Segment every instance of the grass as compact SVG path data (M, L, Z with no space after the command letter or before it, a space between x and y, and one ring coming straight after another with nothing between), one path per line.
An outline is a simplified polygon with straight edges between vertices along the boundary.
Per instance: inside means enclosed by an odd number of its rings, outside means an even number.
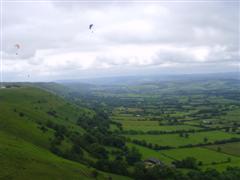
M235 109L231 111L230 111L225 115L220 118L222 119L229 122L229 121L233 121L238 122L239 121L240 113L240 108L236 108L238 109Z
M192 126L186 125L175 125L171 126L163 125L159 125L159 122L157 121L141 121L129 120L126 120L122 121L116 121L122 124L123 128L123 130L127 130L144 131L142 132L151 131L163 131L170 132L168 131L186 130L196 130L200 129L200 128Z
M82 110L69 104L62 99L54 95L44 91L34 88L19 88L7 89L1 90L0 99L0 106L1 110L0 117L0 130L2 131L9 132L14 135L22 138L37 145L47 148L49 143L49 138L53 137L53 132L50 130L44 133L39 129L40 125L49 121L63 125L76 132L81 133L85 132L82 128L76 125L76 121ZM56 111L56 117L52 116L46 113L51 110ZM18 115L21 113L25 114L22 116Z
M57 179L63 180L68 179L94 179L91 175L93 169L79 163L73 162L59 157L51 153L45 149L39 147L25 141L19 138L0 131L0 162L1 166L0 171L0 179L6 180L13 179L20 179L29 180L33 179L40 180L44 179L48 180ZM110 176L114 179L129 179L129 178L121 176L100 172L99 179L107 179L108 176Z
M114 124L110 124L110 130L113 131L119 130L119 128Z
M215 164L214 166L211 164L203 166L202 169L207 169L211 168L212 169L214 168L218 170L219 171L223 171L227 169L225 168L232 167L240 167L240 160L233 159L235 160L233 161L232 161L229 163L225 163Z
M128 137L131 139L141 140L145 140L145 141L153 144L157 144L163 146L169 146L176 147L185 145L192 144L204 143L204 138L207 137L208 139L207 143L208 142L213 142L217 140L221 140L228 139L235 137L240 137L240 135L228 133L221 131L210 131L206 132L203 132L189 133L188 132L189 136L188 138L178 136L180 135L178 134L173 134L153 135L126 135L126 137Z
M217 151L224 152L222 153L230 154L235 156L239 156L240 158L240 142L235 142L237 143L230 143L218 145L215 145L207 146L207 148Z
M195 157L197 160L202 162L204 166L205 165L212 165L213 161L214 162L218 163L225 162L230 158L232 159L232 162L229 162L228 165L231 165L231 163L236 163L240 162L240 158L235 158L237 157L233 156L218 152L210 150L206 148L202 148L197 147L193 148L185 148L169 150L160 151L164 154L170 158L174 159L179 160L183 159L187 157Z
M35 88L25 87L20 88L0 89L0 149L0 179L88 179L92 179L91 174L93 169L82 164L66 160L53 154L49 151L50 139L53 138L54 131L50 129L44 133L38 128L43 124L49 120L55 123L65 125L69 130L84 134L85 130L76 125L76 120L84 112L94 116L94 112L85 108L80 108L69 103L55 95ZM211 127L218 126L226 127L232 124L233 121L238 123L240 114L238 98L233 99L229 90L219 91L221 96L216 96L213 92L219 90L214 87L214 83L209 83L207 87L193 83L180 85L172 83L162 87L162 84L151 85L146 88L142 85L141 87L130 87L126 93L111 93L111 91L103 91L100 96L105 95L111 97L115 97L121 100L113 112L112 120L122 123L124 130L128 130L147 131L151 130L162 131L169 131L199 129L193 125L199 125L204 119L212 122ZM228 166L236 166L240 167L239 147L239 143L230 143L222 145L202 147L185 148L157 151L127 142L127 147L136 147L142 154L144 159L152 157L157 158L166 164L170 164L174 160L180 160L187 157L194 157L203 163L202 168L215 168L220 171ZM208 142L227 139L234 137L240 137L240 135L228 133L221 131L209 131L205 132L188 133L188 138L181 137L177 134L151 135L125 135L132 139L145 140L149 143L176 147L189 144L193 144L204 143L204 138L208 138ZM212 109L221 110L222 106L229 108L225 115L214 116L215 114L204 117L197 117L196 114L200 109ZM179 121L184 120L184 125L159 125L156 119L160 119L167 123L174 118ZM112 176L114 180L127 179L126 177L100 172L101 176L97 179L107 179L108 176ZM70 142L64 140L61 149L66 149L71 146ZM84 157L89 160L96 161L90 154L84 151ZM50 109L56 111L57 117L52 116L47 113ZM111 130L117 129L117 126L112 124ZM109 152L113 150L111 147L105 147ZM221 146L221 152L217 152L218 146ZM20 117L19 112L24 112L24 116ZM105 103L112 107L110 101ZM113 102L115 108L117 101ZM214 90L209 93L209 88ZM230 157L231 162L228 161Z
M157 151L141 146L131 143L127 143L127 146L130 148L134 147L137 148L142 155L142 158L145 159L151 158L153 157L158 159L166 164L171 164L172 160L173 161L172 159L165 156L161 153Z
M57 179L61 180L70 179L93 179L92 174L93 169L79 163L64 159L53 154L49 151L50 141L54 136L54 130L47 128L48 130L44 133L39 127L48 121L63 125L68 128L69 131L74 131L80 134L86 132L82 128L76 125L76 122L81 113L86 112L91 114L95 113L90 110L83 108L79 108L67 102L61 98L48 92L36 88L26 87L19 88L1 89L0 92L0 110L1 108L0 118L0 179L8 180L12 179L21 180L44 179L48 180ZM99 171L100 174L98 179L106 179L110 176L114 179L129 179L129 178ZM62 142L60 149L66 149L72 146L66 137L66 140ZM46 112L55 110L56 116L50 115ZM86 151L83 155L88 156L87 159L92 159Z
M240 114L239 93L239 80L226 80L206 78L197 80L192 79L176 81L168 80L164 82L157 82L154 79L152 82L135 84L134 83L119 87L103 88L101 90L97 96L103 96L102 92L107 96L116 98L121 101L117 102L112 100L108 102L113 109L111 119L122 124L123 130L146 131L154 130L159 131L170 131L196 129L201 126L201 129L214 128L225 128L230 127L234 128L235 132L240 132L239 121ZM155 157L166 163L170 163L175 159L182 159L189 156L193 156L204 163L203 168L215 168L218 170L222 170L228 166L236 166L240 167L239 155L240 151L239 143L229 143L220 145L216 145L198 148L194 147L190 148L178 148L180 146L191 144L207 143L229 139L235 137L240 137L240 133L229 133L220 130L201 132L189 133L189 138L180 137L179 134L147 135L146 134L130 135L125 134L125 136L131 139L145 140L148 143L157 144L161 146L171 146L176 148L171 150L157 151L130 143L127 144L128 147L136 147L142 154L144 159L150 157ZM112 132L117 129L117 125L111 125ZM166 125L159 126L157 119ZM221 147L221 152L216 151L218 147ZM226 162L230 157L232 162ZM183 125L176 125L182 122ZM175 125L169 126L170 123ZM207 142L203 140L207 138Z
M44 149L27 142L17 137L8 134L0 131L0 143L1 141L0 150L0 162L1 166L0 171L0 179L30 179L34 177L34 179L56 179L58 176L60 179L64 179L71 178L69 179L77 178L90 179L90 169L80 164L65 160L54 155L48 151Z
M120 114L112 116L111 115L111 119L119 121L123 121L128 120L136 121L147 120L147 118L142 116L139 117L135 116L131 115L133 114Z

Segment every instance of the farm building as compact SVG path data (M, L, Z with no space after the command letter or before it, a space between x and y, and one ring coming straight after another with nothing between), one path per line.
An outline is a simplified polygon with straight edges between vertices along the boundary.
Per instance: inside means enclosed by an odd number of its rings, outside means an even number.
M153 166L159 165L164 166L164 164L159 160L155 158L149 158L145 160L144 161L145 167L148 168L155 167Z

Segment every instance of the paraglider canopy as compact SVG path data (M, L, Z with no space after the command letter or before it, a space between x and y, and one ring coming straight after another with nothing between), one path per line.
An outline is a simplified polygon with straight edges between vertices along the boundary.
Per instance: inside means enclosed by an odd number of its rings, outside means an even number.
M89 26L89 30L92 30L91 32L93 33L93 26L95 25L91 24Z
M16 50L16 55L18 55L18 51L20 48L21 47L20 44L15 44L14 46L16 47L17 51Z
M93 25L94 24L90 24L89 27L90 31L92 29Z
M15 47L18 49L20 49L20 45L19 44L15 44Z

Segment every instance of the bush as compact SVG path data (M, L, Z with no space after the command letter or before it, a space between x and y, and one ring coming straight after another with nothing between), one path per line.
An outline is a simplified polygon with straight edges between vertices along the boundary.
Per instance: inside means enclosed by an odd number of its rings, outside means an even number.
M20 117L24 117L26 115L22 112L20 112L19 115Z
M139 152L134 146L133 148L131 148L130 152L129 150L126 156L126 160L128 163L128 164L132 165L137 162L140 161L142 156Z
M194 169L198 169L198 164L199 164L195 158L191 157L188 157L182 160L178 160L173 162L174 165L178 168L185 168Z

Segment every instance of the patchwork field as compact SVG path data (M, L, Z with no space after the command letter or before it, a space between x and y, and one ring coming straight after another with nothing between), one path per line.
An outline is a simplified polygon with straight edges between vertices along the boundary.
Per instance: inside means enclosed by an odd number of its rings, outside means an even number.
M143 159L147 159L153 157L158 159L162 162L169 165L174 161L177 160L181 160L187 157L192 157L196 158L198 162L201 162L201 168L205 169L209 168L213 168L213 167L219 170L222 170L229 166L239 166L240 164L240 159L235 156L230 155L219 152L214 151L206 148L201 148L197 147L193 148L184 148L180 149L166 150L158 151L150 149L149 148L130 143L127 143L128 147L134 147L138 149L143 155Z
M221 81L202 82L202 81L197 83L193 82L182 85L173 83L151 84L137 86L125 86L127 90L114 96L114 92L108 90L103 94L107 95L107 92L111 92L111 97L117 97L119 102L114 102L115 107L112 112L111 119L117 124L111 124L110 129L114 132L119 133L128 138L129 142L127 144L128 147L136 147L145 159L152 157L159 159L166 164L170 164L175 160L181 160L188 157L195 157L197 161L201 161L201 168L205 169L211 167L219 170L223 170L230 166L240 166L240 142L228 143L234 138L240 138L240 116L239 91L236 85L230 86ZM169 147L171 149L163 150L158 150L162 148ZM215 145L207 145L210 143ZM109 104L113 103L110 100ZM191 147L192 144L196 147Z
M149 131L163 131L167 132L171 131L188 130L197 130L201 129L201 128L193 126L187 125L171 125L173 126L167 125L161 125L160 126L159 121L144 121L128 120L125 120L121 121L115 121L122 124L123 129L129 131L127 130L142 131L144 132Z
M238 163L240 162L240 158L236 158L235 156L225 154L207 149L205 148L201 148L198 147L194 148L182 148L182 149L166 150L160 152L170 158L174 159L179 160L183 159L187 157L195 157L197 160L202 162L204 166L205 165L212 165L226 163L229 165L233 162L234 163Z
M173 159L168 157L163 154L159 152L145 147L130 143L127 144L127 145L129 148L134 147L138 149L143 156L143 157L141 158L146 159L154 157L157 158L163 162L169 165L172 163Z
M125 136L133 140L135 139L138 140L145 140L145 141L153 144L157 144L162 146L166 146L177 147L190 144L194 145L197 144L211 142L222 140L226 140L232 138L239 138L240 136L240 135L236 134L227 133L222 131L209 131L205 132L200 132L192 133L188 133L188 137L180 137L180 135L178 134L170 134L154 135L150 135L146 134L142 135L127 135ZM204 139L208 139L206 140L204 142Z
M240 158L240 142L235 142L237 143L230 143L218 145L207 146L207 148L220 152L221 152L232 155L239 156Z

